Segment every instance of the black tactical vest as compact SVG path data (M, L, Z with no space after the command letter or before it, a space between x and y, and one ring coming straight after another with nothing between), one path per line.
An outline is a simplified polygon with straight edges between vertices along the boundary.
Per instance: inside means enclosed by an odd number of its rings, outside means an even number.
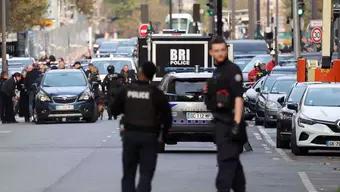
M137 84L132 84L127 86L126 91L125 111L124 120L125 123L130 125L144 127L148 127L153 128L157 127L157 120L155 108L153 102L152 93L154 88L150 85L146 84L145 85Z

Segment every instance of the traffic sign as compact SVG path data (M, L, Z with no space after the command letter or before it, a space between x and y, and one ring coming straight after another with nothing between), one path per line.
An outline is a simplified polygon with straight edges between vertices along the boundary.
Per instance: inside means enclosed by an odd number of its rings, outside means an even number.
M315 43L321 43L322 39L322 29L320 27L316 27L312 29L311 34L311 41Z
M148 33L148 30L149 24L141 24L139 28L139 33L140 37L146 37Z

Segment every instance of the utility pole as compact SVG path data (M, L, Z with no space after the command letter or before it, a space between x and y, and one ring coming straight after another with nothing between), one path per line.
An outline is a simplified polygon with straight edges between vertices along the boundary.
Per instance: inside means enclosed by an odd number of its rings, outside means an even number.
M323 1L323 13L322 40L322 68L330 68L331 64L331 47L332 27L333 6L333 1L329 0L325 1Z
M270 27L270 0L267 0L266 8L267 20L267 27Z
M217 34L218 36L222 36L223 34L223 27L222 14L223 4L223 0L217 0L217 7L216 5L217 9Z
M255 8L254 0L248 0L248 11L249 9L248 13L249 17L248 36L249 39L254 39L255 35L256 28L255 25L256 21L255 12L254 6Z
M2 0L1 5L2 11L1 9L2 15L1 14L2 19L1 23L2 23L1 29L2 35L2 71L7 74L8 72L7 59L6 54L7 56L7 48L6 43L7 33L6 35L7 29L6 30L7 21L6 23L7 19L6 6L7 1L6 0Z
M260 0L256 0L256 24L257 22L256 27L256 33L255 38L258 39L261 37L261 32L260 34L261 28L261 13L260 4Z
M231 30L231 38L234 39L235 39L235 35L236 19L235 15L236 7L235 0L231 0L230 3L231 1L231 27L232 25Z
M275 42L274 40L275 44L275 58L276 64L279 64L279 60L278 57L279 53L278 44L278 38L279 22L279 0L276 0L276 9L275 13L276 11L275 16Z
M299 58L301 54L301 42L300 25L300 18L298 12L298 0L293 0L293 9L294 31L294 50L295 58Z
M318 16L318 11L317 2L320 0L312 0L311 4L312 2L312 19L319 19Z
M169 28L172 29L173 27L172 21L173 23L172 18L172 0L169 0Z

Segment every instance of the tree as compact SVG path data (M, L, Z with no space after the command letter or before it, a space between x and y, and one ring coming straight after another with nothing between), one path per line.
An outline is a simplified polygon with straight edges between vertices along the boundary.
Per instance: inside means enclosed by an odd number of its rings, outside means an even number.
M95 0L69 0L70 2L75 4L79 12L83 14L88 16L92 16L94 11L94 6Z
M36 25L40 22L47 10L48 6L48 1L46 0L11 0L10 17L9 31L18 32L26 30Z

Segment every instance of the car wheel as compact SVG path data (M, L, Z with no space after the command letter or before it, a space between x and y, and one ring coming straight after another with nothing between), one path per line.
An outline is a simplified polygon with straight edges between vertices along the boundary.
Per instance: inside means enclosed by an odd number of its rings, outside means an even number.
M265 123L263 123L265 128L271 128L270 124L266 121L263 122Z
M259 120L259 118L255 117L255 125L263 125L263 121Z
M278 126L277 131L276 146L277 148L281 148L288 149L290 148L289 144L291 144L287 141L283 141L281 138L281 132Z
M92 117L86 119L85 118L86 122L91 123L95 123L98 119L98 113L97 106L95 106L94 110L94 114L93 112Z
M293 128L292 132L291 143L291 150L294 155L301 156L306 155L308 154L308 150L307 148L299 147L297 146L296 137L296 132Z

